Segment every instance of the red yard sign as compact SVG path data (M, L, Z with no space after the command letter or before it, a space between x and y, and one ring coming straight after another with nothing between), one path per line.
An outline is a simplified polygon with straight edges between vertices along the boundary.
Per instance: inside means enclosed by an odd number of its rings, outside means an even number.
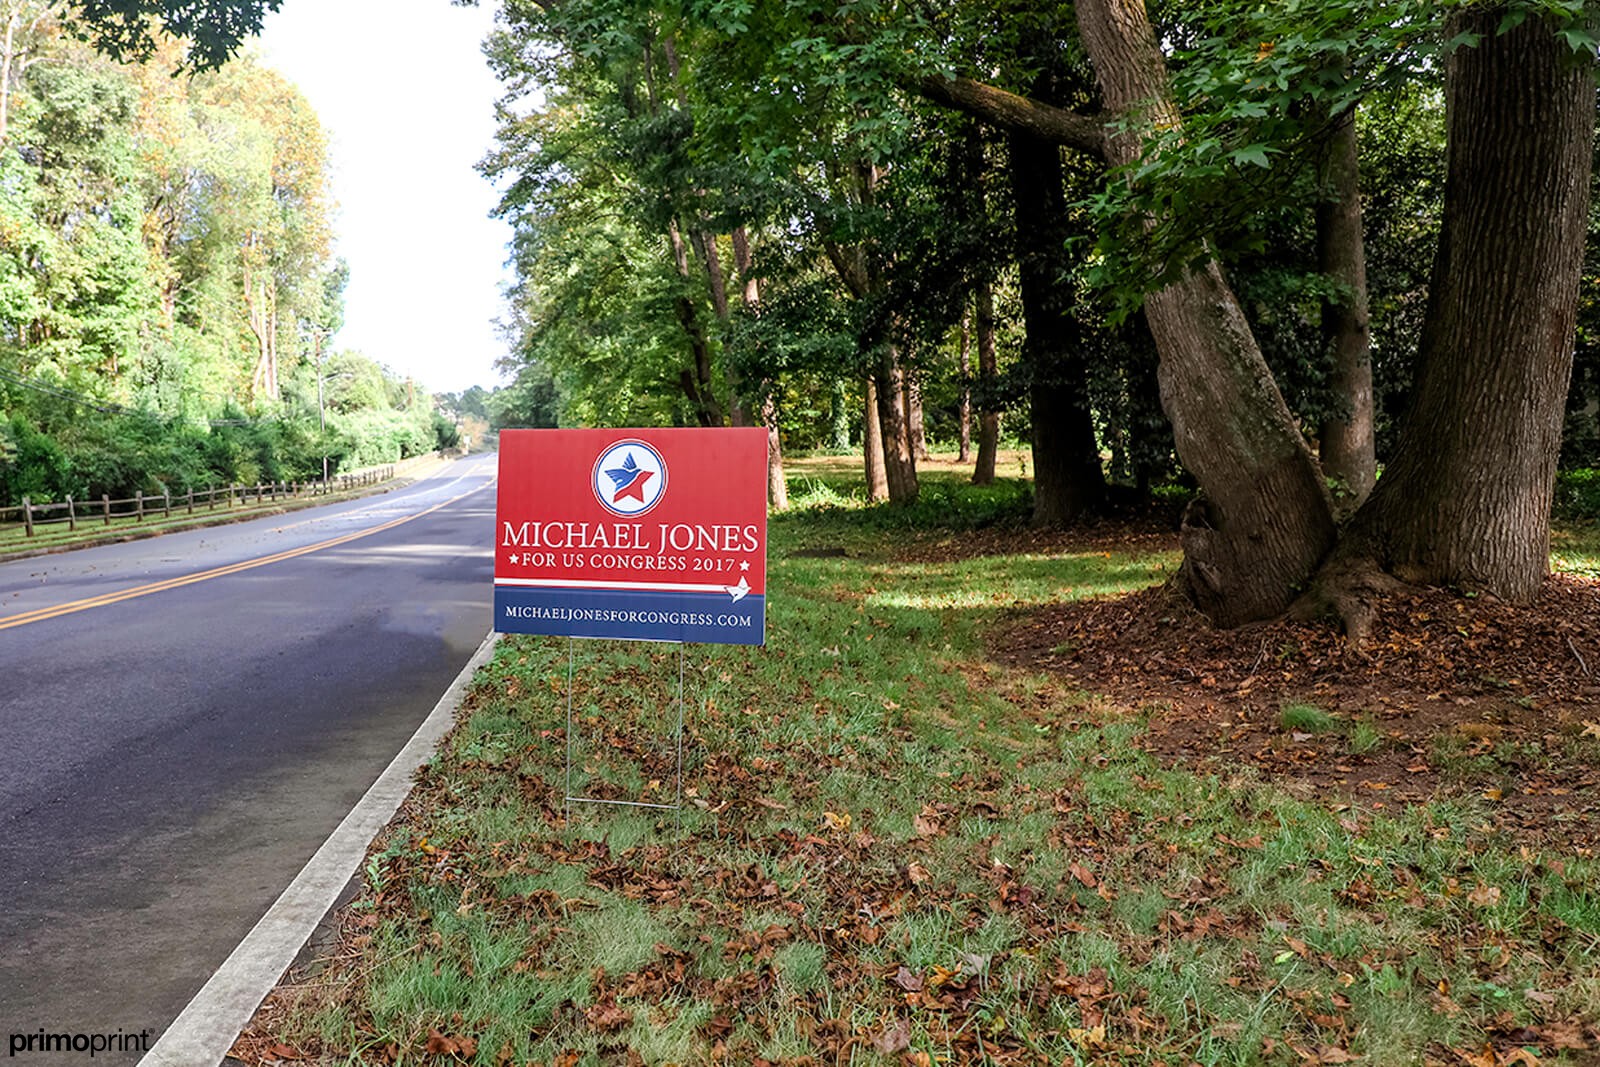
M763 644L766 564L767 432L762 428L715 429L509 430L501 432L496 530L495 629L504 632L728 644Z

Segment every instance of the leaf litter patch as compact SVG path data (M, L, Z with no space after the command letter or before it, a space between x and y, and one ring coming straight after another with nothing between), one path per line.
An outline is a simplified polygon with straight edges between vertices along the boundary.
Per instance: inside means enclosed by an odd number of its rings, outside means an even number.
M1146 746L1169 763L1216 769L1247 762L1302 795L1334 793L1384 806L1461 793L1486 801L1499 828L1593 845L1600 832L1600 582L1568 576L1550 577L1533 606L1517 607L1487 596L1469 598L1438 589L1422 589L1386 600L1376 614L1370 641L1354 648L1328 624L1281 621L1219 631L1169 587L1154 587L1123 597L1058 604L1012 616L991 634L991 654L1008 665L1039 671L1144 710L1150 719Z

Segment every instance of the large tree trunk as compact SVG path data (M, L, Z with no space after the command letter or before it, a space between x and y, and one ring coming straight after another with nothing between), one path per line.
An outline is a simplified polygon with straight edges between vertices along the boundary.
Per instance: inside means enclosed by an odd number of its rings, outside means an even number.
M1088 397L1087 369L1080 350L1080 336L1070 308L1072 293L1065 279L1066 209L1059 147L1022 134L1013 134L1009 141L1018 258L1026 336L1024 354L1030 366L1030 400L1035 483L1034 526L1060 526L1076 522L1101 507L1106 489Z
M979 440L972 485L989 485L995 480L999 427L999 412L993 407L997 385L996 324L991 283L986 280L978 284L976 292L976 313L975 320L978 348L980 393Z
M1215 262L1208 260L1146 299L1145 311L1161 355L1159 372L1163 404L1173 424L1177 452L1204 492L1185 514L1181 538L1186 557L1179 577L1199 608L1221 626L1235 625L1280 615L1334 544L1336 534L1330 499L1319 468L1279 392L1236 299ZM1143 154L1141 130L1178 128L1179 118L1166 77L1164 60L1140 0L1079 0L1076 8L1083 40L1091 56L1108 110L1134 120L1128 128L1107 138L1107 157L1114 164L1131 164Z
M1592 65L1575 62L1567 44L1536 16L1497 36L1503 7L1472 8L1456 16L1451 31L1481 33L1481 44L1455 52L1446 65L1448 154L1443 224L1412 401L1396 452L1369 502L1354 521L1354 547L1372 554L1380 566L1403 580L1478 588L1513 601L1532 600L1548 570L1549 514L1574 342L1577 291L1585 239L1595 118Z
M913 503L920 494L904 398L905 390L905 374L896 345L889 343L882 347L875 379L877 404L882 441L884 468L890 502L898 504Z
M1324 420L1319 432L1319 457L1324 474L1339 483L1338 510L1345 514L1355 510L1371 493L1376 477L1372 371L1370 359L1369 311L1360 196L1356 113L1354 107L1334 119L1328 136L1323 171L1326 199L1317 206L1316 223L1320 270L1343 289L1338 299L1326 301L1323 310L1323 332L1332 360L1331 391L1347 409Z

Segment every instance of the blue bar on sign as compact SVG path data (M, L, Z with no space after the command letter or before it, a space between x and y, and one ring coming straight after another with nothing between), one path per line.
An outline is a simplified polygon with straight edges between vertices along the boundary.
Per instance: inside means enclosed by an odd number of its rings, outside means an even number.
M753 645L764 645L764 595L748 595L734 601L727 593L512 586L496 585L494 594L495 628L499 632L632 640Z

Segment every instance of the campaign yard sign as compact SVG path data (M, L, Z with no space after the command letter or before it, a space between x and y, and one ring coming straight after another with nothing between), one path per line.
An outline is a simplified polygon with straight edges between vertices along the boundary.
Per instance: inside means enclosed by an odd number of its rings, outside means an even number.
M507 430L500 433L494 602L496 631L615 639L764 645L766 556L767 432L764 428Z

